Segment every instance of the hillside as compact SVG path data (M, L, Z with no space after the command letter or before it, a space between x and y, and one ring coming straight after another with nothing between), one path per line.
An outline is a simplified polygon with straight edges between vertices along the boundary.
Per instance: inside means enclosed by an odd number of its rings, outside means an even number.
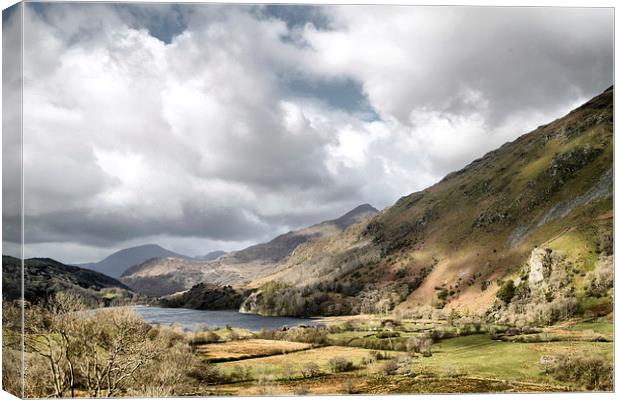
M189 257L171 251L154 244L148 244L120 250L110 255L98 262L78 264L78 266L102 273L115 278L119 278L126 269L134 265L139 264L153 258L168 257L173 257L185 259Z
M218 251L213 251L206 254L202 256L194 257L197 259L208 261L211 261L216 259L220 257L221 256L226 254L226 252L221 250L216 250Z
M205 310L230 310L239 308L244 299L243 295L230 286L224 286L207 283L198 283L188 290L183 292L164 297L160 301L161 307L182 308L187 308Z
M121 277L121 281L139 292L150 295L159 296L167 295L180 291L184 291L201 282L206 282L214 284L240 286L258 277L271 273L277 265L300 245L309 241L338 234L345 228L359 221L365 220L375 215L378 211L371 206L366 204L357 207L336 219L326 221L281 235L268 242L255 245L242 250L223 254L213 261L197 260L187 260L169 257L149 260L127 270Z
M49 258L33 258L24 260L24 299L31 302L44 301L50 296L57 292L73 290L82 293L85 298L97 303L108 303L115 298L119 300L135 296L128 287L115 279L94 271L74 266L66 265ZM10 256L3 256L2 285L4 300L15 300L21 298L21 260Z
M342 233L303 244L271 274L257 279L248 286L259 288L242 306L242 311L278 315L330 315L355 313L417 310L423 308L483 312L498 304L497 292L510 278L516 282L527 281L530 256L537 247L546 248L566 273L565 286L572 288L570 300L576 302L580 313L598 307L603 311L610 310L611 301L606 295L594 300L586 293L586 283L605 255L613 253L613 87L563 117L522 136L449 175L431 187L404 197L365 224L353 225ZM520 289L529 293L530 289L521 284Z

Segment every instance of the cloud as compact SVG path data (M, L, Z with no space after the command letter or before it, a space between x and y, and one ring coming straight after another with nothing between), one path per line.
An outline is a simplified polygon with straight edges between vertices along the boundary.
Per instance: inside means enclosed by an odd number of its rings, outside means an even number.
M313 7L182 5L27 4L26 9L24 156L27 255L49 255L68 261L86 261L118 247L160 240L185 253L203 254L218 247L230 249L268 238L287 230L337 216L367 201L378 207L388 206L401 196L423 188L489 150L560 114L612 84L612 13L608 10L572 9L522 9L341 6Z
M2 92L2 223L3 249L10 249L11 254L20 255L22 249L16 244L21 242L21 208L22 204L21 187L21 87L21 67L22 45L21 34L22 28L20 15L21 5L18 4L4 10L2 14L3 24L2 47L3 54L2 61L2 77L3 81Z

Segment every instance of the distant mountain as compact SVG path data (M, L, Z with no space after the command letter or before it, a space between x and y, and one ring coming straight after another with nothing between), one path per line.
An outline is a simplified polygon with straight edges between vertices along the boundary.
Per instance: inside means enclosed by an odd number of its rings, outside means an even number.
M102 260L98 262L79 264L77 265L83 268L87 268L107 275L118 279L126 269L134 265L142 263L153 258L172 257L184 259L189 259L190 257L182 255L166 249L154 244L147 244L121 250L114 253Z
M276 266L285 259L300 245L312 240L337 234L349 226L368 219L377 214L378 210L367 204L363 204L336 219L326 221L304 228L286 233L278 236L269 242L255 245L242 250L227 253L212 261L183 259L176 257L166 257L148 260L127 270L121 277L121 281L137 291L148 295L159 296L166 295L189 289L196 284L202 282L224 285L241 286L245 283L264 275L271 274Z
M242 250L230 253L222 258L222 262L230 264L261 263L265 263L269 265L279 262L289 255L297 246L308 241L319 237L330 236L338 233L350 226L378 214L378 210L368 204L364 204L353 209L337 219L325 221L311 226L283 234L266 243L254 245Z
M368 204L364 204L359 206L348 212L342 216L336 219L331 221L327 221L327 223L333 223L337 226L342 230L343 230L354 224L358 223L364 220L377 214L379 211L372 206Z
M211 261L216 259L223 255L227 254L227 252L220 250L216 250L218 251L213 251L206 254L207 255L199 256L195 257L195 258L200 260Z
M132 297L133 293L126 285L104 274L87 269L63 264L52 259L46 258L34 258L24 260L24 299L31 302L44 301L56 292L72 290L83 294L86 299L90 299L97 303L105 303L115 298ZM2 256L2 280L3 298L7 300L13 300L21 298L21 259L9 256Z

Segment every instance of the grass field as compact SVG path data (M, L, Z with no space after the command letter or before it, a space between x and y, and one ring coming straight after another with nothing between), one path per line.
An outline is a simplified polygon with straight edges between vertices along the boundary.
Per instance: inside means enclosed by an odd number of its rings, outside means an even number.
M221 343L216 343L197 346L197 352L205 357L208 361L233 360L238 360L253 357L261 357L279 354L284 354L311 348L311 344L295 342L258 339L247 339Z
M468 376L489 378L513 381L556 383L553 379L545 375L539 363L542 356L558 354L564 352L586 352L590 354L601 354L611 360L613 352L613 343L583 342L524 343L514 343L490 340L487 335L472 335L441 341L433 346L433 356L419 360L418 371L446 376L460 374L464 374Z
M590 330L597 333L613 335L613 324L606 319L601 318L596 321L590 322L584 322L575 324L567 327L566 330L579 331L586 331Z
M249 379L235 380L205 388L211 394L262 395L329 394L362 393L367 394L413 393L534 392L565 391L580 391L585 389L572 381L561 382L546 373L541 360L548 360L560 354L600 355L613 362L613 342L601 342L588 339L603 336L612 339L613 325L607 318L590 322L570 321L557 326L544 328L544 332L511 336L496 340L488 333L463 336L440 340L433 344L431 357L409 357L405 351L378 351L387 358L371 362L373 350L355 346L356 341L372 339L377 341L375 330L364 331L358 330L328 334L328 342L351 343L347 345L330 345L310 348L309 344L286 341L250 339L202 346L199 350L210 360L239 357L239 360L216 363L222 373L231 375L235 371L251 371ZM353 368L346 372L334 372L330 367L330 360L340 356L353 364ZM528 336L528 340L535 340L538 334L540 338L554 335L562 338L552 342L512 342L522 336ZM309 363L315 363L320 371L312 377L304 377L301 371ZM400 331L401 340L417 333ZM286 349L288 354L267 355L272 351L280 353ZM397 369L389 371L389 363L398 365Z
M245 368L251 368L256 377L264 377L268 376L275 379L279 379L298 378L302 377L301 368L306 364L311 362L315 363L319 366L321 373L330 373L329 366L329 360L336 357L344 357L358 367L364 357L369 357L372 350L351 347L335 346L324 347L306 350L284 355L279 355L229 362L219 364L223 371L231 371L237 366ZM389 352L381 352L393 355L400 353L387 351Z

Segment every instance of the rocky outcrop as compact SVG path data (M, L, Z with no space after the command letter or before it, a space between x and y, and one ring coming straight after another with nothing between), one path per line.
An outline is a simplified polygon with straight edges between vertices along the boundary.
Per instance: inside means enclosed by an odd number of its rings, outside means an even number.
M529 266L528 283L531 288L544 285L544 281L549 278L552 268L554 260L552 256L552 249L535 248L532 252L528 262Z
M262 299L262 295L261 291L255 291L248 296L242 303L239 308L239 312L244 313L253 314L257 314L259 311L259 305Z
M565 257L549 248L534 248L531 253L529 259L516 279L506 281L503 286L510 286L511 296L498 299L488 314L490 320L504 323L520 325L547 325L568 318L578 311L578 304L575 294L572 265ZM502 288L498 293L502 293Z

